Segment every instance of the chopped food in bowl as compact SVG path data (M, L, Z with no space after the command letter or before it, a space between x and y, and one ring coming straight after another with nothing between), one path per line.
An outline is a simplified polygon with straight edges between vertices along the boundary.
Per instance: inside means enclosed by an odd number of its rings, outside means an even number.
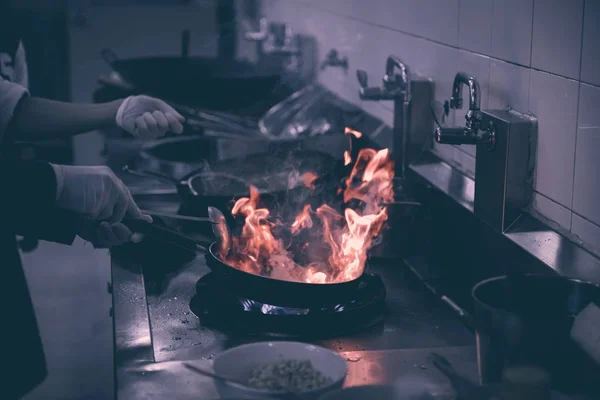
M216 373L235 381L248 384L246 389L215 380L219 393L224 396L230 395L259 394L271 396L276 396L291 392L305 394L310 398L315 398L327 392L342 387L347 373L346 360L336 353L324 348L300 342L260 342L240 346L230 349L218 355L213 362L213 368Z
M310 360L303 361L293 360L282 360L266 364L253 369L248 385L257 389L292 391L304 392L312 390L320 389L331 384L333 380L314 368Z

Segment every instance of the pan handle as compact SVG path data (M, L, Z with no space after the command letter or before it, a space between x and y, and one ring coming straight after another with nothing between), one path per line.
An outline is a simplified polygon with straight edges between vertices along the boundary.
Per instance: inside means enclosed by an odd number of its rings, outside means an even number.
M119 60L118 56L111 50L107 48L103 48L100 52L100 54L102 58L109 66L113 67L115 63Z
M455 302L450 298L444 295L439 298L444 302L450 307L455 314L471 331L475 331L475 325L474 320L470 313L469 313L461 307Z
M171 229L139 219L126 218L121 222L133 232L137 233L141 233L159 240L170 243L191 251L196 251L201 250L206 252L208 247L192 238L175 230Z
M130 174L141 177L151 179L162 182L174 185L177 185L181 183L180 181L163 175L155 172L137 170L126 165L123 167L123 171Z

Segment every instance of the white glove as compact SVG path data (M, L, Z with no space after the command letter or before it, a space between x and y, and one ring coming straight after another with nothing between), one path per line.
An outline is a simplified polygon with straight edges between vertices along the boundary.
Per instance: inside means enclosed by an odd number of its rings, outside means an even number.
M132 233L125 225L121 223L124 217L142 219L148 222L152 222L152 217L141 213L134 201L129 190L121 180L117 178L109 168L104 166L68 166L51 164L55 172L57 184L57 194L56 203L57 207L73 212L81 216L81 226L78 234L84 239L93 243L95 247L108 247L125 243L131 239Z
M138 96L130 96L124 100L117 111L116 120L117 125L134 136L144 139L154 139L159 137L170 131L180 135L183 131L183 123L186 119L170 106L161 100L147 96L140 95Z
M143 235L137 233L133 233L122 223L111 224L105 221L99 223L96 221L86 218L82 218L79 222L78 230L77 234L83 239L93 244L94 248L109 248L131 242L138 243L143 239Z

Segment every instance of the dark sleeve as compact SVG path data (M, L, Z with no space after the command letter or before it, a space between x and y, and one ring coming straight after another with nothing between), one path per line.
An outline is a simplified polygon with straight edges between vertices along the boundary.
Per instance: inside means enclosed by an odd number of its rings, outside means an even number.
M76 219L74 215L55 207L56 193L56 179L53 168L48 163L36 162L0 160L0 184L2 191L0 198L0 211L2 215L2 223L10 226L12 231L20 235L67 244L71 244L76 236Z

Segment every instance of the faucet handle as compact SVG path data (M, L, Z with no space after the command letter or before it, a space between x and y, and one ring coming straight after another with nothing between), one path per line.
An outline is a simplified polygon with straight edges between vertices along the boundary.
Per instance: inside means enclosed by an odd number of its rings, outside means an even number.
M449 103L450 108L455 109L462 109L463 105L463 101L462 97L456 97L452 96Z
M360 69L356 71L358 81L361 87L361 88L366 89L368 86L368 75L366 71L361 69Z
M437 127L435 131L434 138L437 143L442 144L458 145L467 144L477 144L470 142L475 138L468 135L468 130L463 127Z
M253 41L265 41L268 36L268 20L264 17L259 20L259 31L255 32L247 32L245 35L246 40Z

